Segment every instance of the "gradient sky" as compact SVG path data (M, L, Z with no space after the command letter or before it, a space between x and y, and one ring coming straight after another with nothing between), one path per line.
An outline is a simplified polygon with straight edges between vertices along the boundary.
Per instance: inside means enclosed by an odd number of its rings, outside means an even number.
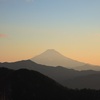
M93 64L100 65L100 0L0 0L0 62L11 61L15 61L27 59L31 58L36 55L39 54L47 49L54 49L58 51L64 55L70 58L78 60L84 62Z

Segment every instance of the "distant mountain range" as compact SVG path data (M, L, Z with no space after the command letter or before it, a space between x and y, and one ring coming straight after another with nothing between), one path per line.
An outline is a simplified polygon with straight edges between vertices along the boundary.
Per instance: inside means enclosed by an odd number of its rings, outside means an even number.
M71 88L75 88L74 89L77 87L79 89L87 88L88 90L88 88L95 89L100 89L100 72L97 73L84 76L79 76L75 78L64 81L64 83L67 87Z
M84 70L91 70L100 71L100 66L93 65L89 64L86 64L82 66L78 66L73 69L81 71Z
M55 50L53 49L49 49L47 50L41 54L30 59L33 61L39 64L50 66L62 66L66 68L70 68L71 70L71 68L77 70L98 70L96 71L100 70L100 66L97 66L85 63L74 60L70 58L64 56Z
M0 63L0 67L5 67L11 69L17 70L22 68L27 69L34 70L39 72L53 79L57 82L63 85L64 86L72 88L86 88L84 87L89 88L96 89L100 89L100 83L99 85L100 80L99 75L100 77L100 71L86 70L88 71L78 71L73 69L69 69L64 67L59 66L55 67L43 65L38 64L30 60L25 60L27 61L22 61L11 63Z

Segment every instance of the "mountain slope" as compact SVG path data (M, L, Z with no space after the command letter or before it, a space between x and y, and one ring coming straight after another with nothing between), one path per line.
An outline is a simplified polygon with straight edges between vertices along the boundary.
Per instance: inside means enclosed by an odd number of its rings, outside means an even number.
M0 68L0 100L100 100L100 90L94 90L86 89L80 90L76 89L76 90L66 88L57 83L53 80L49 78L38 72L30 70L24 69L16 70L12 70L5 68Z
M16 71L3 68L0 68L0 73L1 71L0 76L0 100L47 100L60 99L58 98L62 99L65 92L64 89L64 87L57 83L55 81L40 73L35 71L24 69L16 70ZM67 97L66 95L68 94L64 95Z
M57 67L46 66L35 63L34 62L30 60L25 60L27 61L22 61L11 63L0 63L0 67L4 67L16 70L23 68L37 71L53 79L59 83L65 86L67 86L66 81L66 80L71 79L82 76L85 76L93 74L100 73L98 71L94 71L90 70L86 71L77 71L72 69L68 69L64 67L59 66Z
M74 69L81 71L82 70L91 70L100 71L100 66L99 66L88 64L85 65L76 67Z
M81 89L85 88L98 89L99 91L100 87L100 72L98 73L89 75L77 77L72 79L69 79L64 82L66 86L67 84L68 88L76 88Z
M81 66L85 64L85 63L80 62L75 60L73 60L64 56L58 52L52 49L50 49L37 56L32 58L31 60L37 63L50 66L63 66L69 68L73 68L77 66Z

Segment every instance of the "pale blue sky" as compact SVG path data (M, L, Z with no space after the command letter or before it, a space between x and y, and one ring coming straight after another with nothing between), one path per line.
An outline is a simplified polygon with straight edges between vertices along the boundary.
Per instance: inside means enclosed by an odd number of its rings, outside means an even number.
M79 60L86 62L97 64L100 64L100 60L99 62L100 56L100 44L100 0L0 0L0 34L6 34L7 36L8 37L0 38L0 48L2 48L0 54L2 58L0 61L12 61L30 58L31 57L49 48L58 50L59 51L66 56ZM95 56L96 61L92 62ZM20 57L18 57L14 54L20 55ZM23 52L24 49L24 54Z

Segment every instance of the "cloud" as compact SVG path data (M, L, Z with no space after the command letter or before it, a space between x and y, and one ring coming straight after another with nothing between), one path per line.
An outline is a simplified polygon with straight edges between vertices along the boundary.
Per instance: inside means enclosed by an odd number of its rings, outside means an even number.
M8 36L5 34L0 34L0 38L4 38Z

